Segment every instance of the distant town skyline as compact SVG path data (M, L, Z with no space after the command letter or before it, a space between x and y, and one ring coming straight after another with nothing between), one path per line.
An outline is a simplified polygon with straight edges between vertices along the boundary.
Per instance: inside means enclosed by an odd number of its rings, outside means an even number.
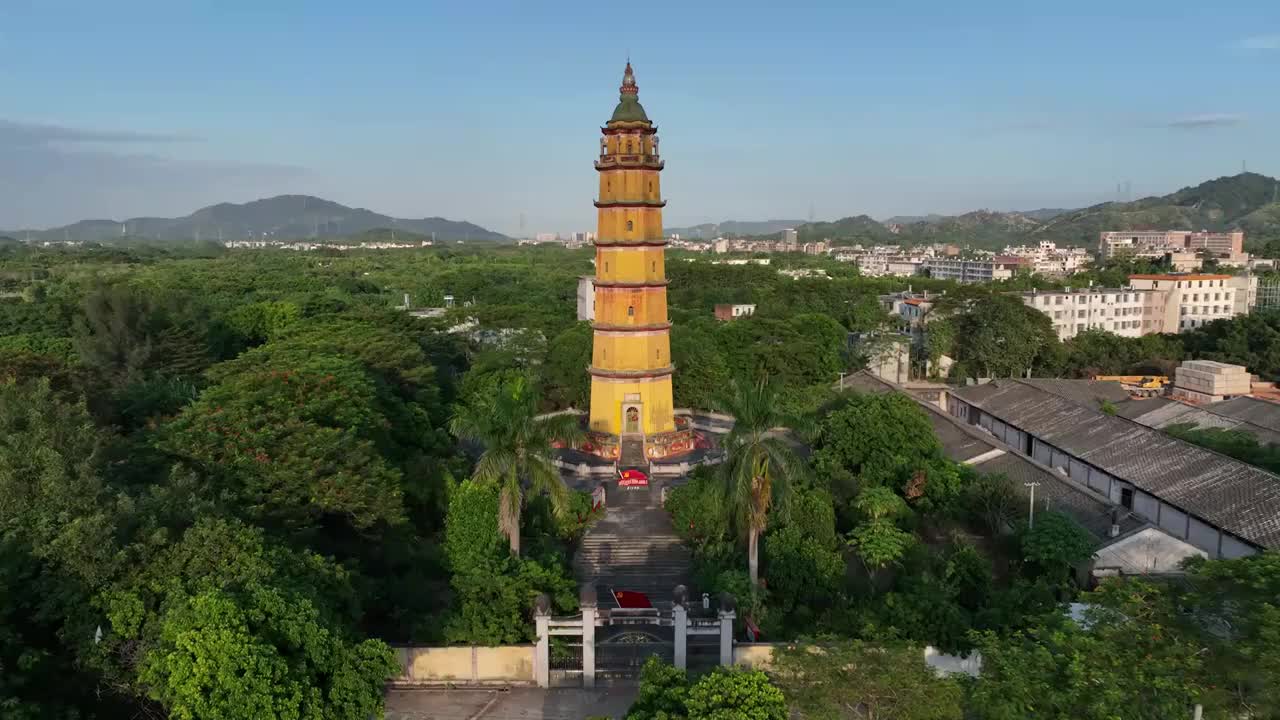
M835 3L755 7L738 3L650 3L628 23L609 19L595 3L455 5L390 2L371 8L330 1L197 5L71 1L7 3L0 19L0 229L45 228L85 219L184 215L204 206L286 194L309 194L399 217L437 216L468 221L513 236L594 228L596 134L612 110L628 51L635 67L642 101L662 132L668 226L776 218L912 215L1082 206L1116 198L1121 183L1132 198L1156 195L1242 170L1280 175L1280 97L1267 91L1280 67L1280 12L1267 0L1232 1L1232 10L1188 1L1082 2L1050 9L1004 0L964 4L929 0L906 7L857 8Z

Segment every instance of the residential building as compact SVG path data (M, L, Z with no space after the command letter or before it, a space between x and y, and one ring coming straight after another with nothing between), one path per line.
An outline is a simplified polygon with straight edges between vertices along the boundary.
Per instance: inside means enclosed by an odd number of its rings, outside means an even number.
M577 289L577 321L593 321L595 317L595 278L590 276L584 276L579 278Z
M720 321L727 321L739 318L753 315L756 309L756 304L716 304L714 310L715 318Z
M1088 287L1059 291L1033 291L1018 293L1025 304L1044 313L1051 319L1060 340L1067 340L1086 330L1103 330L1127 337L1136 337L1147 334L1164 332L1165 308L1168 292L1161 290L1139 290L1132 288L1103 288Z
M1163 274L1159 275L1130 275L1130 287L1141 290L1165 290L1169 295L1164 307L1162 328L1164 332L1180 332L1198 327L1214 320L1228 318L1248 312L1250 288L1256 293L1256 278L1245 276L1240 277L1217 274Z
M789 228L782 231L782 245L788 248L794 249L798 242L798 232L794 229Z
M936 257L926 258L923 262L923 269L931 278L953 280L963 283L986 282L1011 278L1018 269L1030 269L1031 265L1026 258L1014 256L998 256L990 259L962 259L951 257Z
M1186 249L1186 238L1192 233L1187 230L1131 230L1129 231L1104 231L1100 234L1099 253L1100 258L1105 260L1120 256L1158 258L1168 252Z
M1254 279L1256 298L1255 306L1259 308L1267 308L1271 309L1280 308L1280 276L1275 275L1271 275L1262 280Z
M1216 256L1236 256L1243 254L1244 232L1239 230L1225 232L1209 232L1205 231L1188 233L1185 242L1185 247L1192 251L1205 251Z
M1178 439L1120 416L1101 411L1095 403L1072 401L1031 381L1009 379L954 390L946 395L946 410L952 416L990 433L1005 447L1122 507L1128 512L1205 551L1210 558L1238 558L1280 548L1280 476Z

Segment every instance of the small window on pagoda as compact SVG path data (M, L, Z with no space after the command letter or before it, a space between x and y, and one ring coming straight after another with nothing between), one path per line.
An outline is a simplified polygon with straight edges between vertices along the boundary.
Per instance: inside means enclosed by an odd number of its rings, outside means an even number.
M627 313L629 317L633 317L634 315L634 306L629 306L628 309Z
M661 353L660 349L655 351L655 357L658 359L660 359L661 355Z
M628 140L626 144L626 154L631 154L633 149L632 141Z
M656 261L651 262L651 271L655 273L656 273Z
M604 272L607 273L608 273L609 267L607 262L605 262L604 265Z
M629 220L626 223L626 230L629 232L633 231L633 221Z

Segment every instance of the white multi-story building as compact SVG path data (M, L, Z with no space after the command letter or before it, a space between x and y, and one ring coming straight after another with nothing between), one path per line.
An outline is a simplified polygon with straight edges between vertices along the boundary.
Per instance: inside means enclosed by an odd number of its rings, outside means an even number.
M592 321L595 317L595 291L594 278L589 276L583 276L579 278L577 290L577 319L580 321Z
M1180 332L1202 326L1214 320L1229 318L1249 311L1252 296L1256 299L1256 277L1212 274L1171 274L1167 275L1130 275L1130 283L1133 288L1165 291L1168 296L1163 313L1164 332Z
M1103 330L1127 337L1164 332L1165 305L1167 293L1161 290L1125 288L1102 288L1088 287L1058 291L1034 291L1020 293L1024 304L1042 312L1050 318L1060 340L1067 340L1086 330Z
M1184 250L1186 246L1186 237L1191 234L1189 230L1158 231L1154 230L1105 231L1100 234L1099 247L1099 255L1101 259L1106 260L1122 255L1130 257L1162 257L1166 253Z
M1011 278L1018 269L1031 267L1025 258L1007 256L981 260L963 259L949 257L935 257L924 259L923 268L932 278L954 280L962 283L987 282Z
M789 228L782 231L782 245L793 248L798 244L798 232L794 229Z

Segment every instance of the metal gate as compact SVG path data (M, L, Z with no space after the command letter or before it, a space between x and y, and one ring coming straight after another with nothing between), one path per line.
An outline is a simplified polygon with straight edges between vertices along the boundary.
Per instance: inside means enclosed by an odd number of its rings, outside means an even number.
M579 637L565 636L553 636L550 640L548 651L549 659L549 682L554 687L578 687L582 684L583 664L582 643Z
M629 625L602 628L604 638L596 641L596 673L598 677L616 679L634 679L639 677L641 670L650 657L655 656L669 664L674 663L674 651L673 632L671 628L657 625Z

